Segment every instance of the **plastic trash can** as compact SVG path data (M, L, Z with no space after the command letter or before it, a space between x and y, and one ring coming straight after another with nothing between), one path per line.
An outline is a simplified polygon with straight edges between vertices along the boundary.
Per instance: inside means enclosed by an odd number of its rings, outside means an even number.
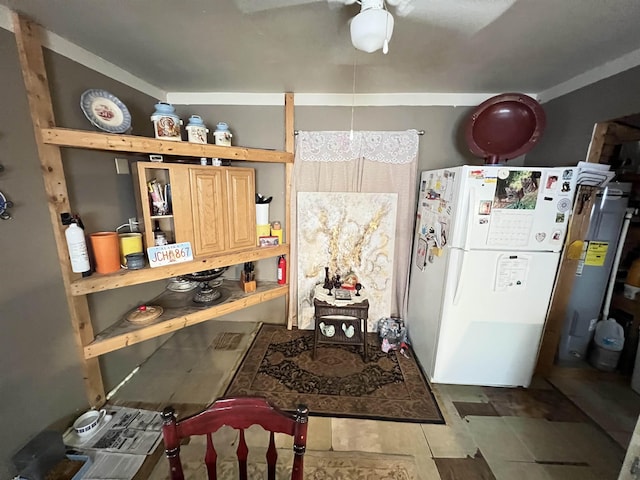
M624 345L624 332L622 326L615 321L615 319L611 318L597 322L594 337L594 344L589 355L589 362L595 367L600 370L607 371L615 371Z

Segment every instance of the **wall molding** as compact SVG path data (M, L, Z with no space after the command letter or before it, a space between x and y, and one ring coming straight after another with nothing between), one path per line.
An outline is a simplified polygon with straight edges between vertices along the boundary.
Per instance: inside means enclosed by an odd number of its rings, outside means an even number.
M13 32L13 26L12 21L11 10L7 7L3 5L0 5L0 28Z
M459 107L475 106L500 93L401 93L373 94L299 93L295 92L295 106L379 106L383 107L396 106L436 106ZM280 93L265 94L236 92L228 93L200 92L167 92L167 101L174 104L183 105L246 105L279 106L284 105L284 95ZM537 94L526 93L535 99Z
M555 86L543 91L538 94L538 99L542 104L552 100L620 73L640 65L640 48L585 72Z
M43 28L41 42L44 47L61 55L71 60L81 64L110 78L120 82L134 89L163 101L166 99L166 92L163 90L133 75L121 68L83 48ZM13 26L12 11L5 6L0 5L0 27L6 30L13 32Z

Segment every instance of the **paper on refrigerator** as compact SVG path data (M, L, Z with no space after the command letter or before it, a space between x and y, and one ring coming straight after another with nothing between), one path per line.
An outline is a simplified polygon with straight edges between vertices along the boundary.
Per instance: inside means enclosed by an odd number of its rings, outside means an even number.
M510 255L507 254L498 256L494 291L505 291L526 288L530 258L526 255Z

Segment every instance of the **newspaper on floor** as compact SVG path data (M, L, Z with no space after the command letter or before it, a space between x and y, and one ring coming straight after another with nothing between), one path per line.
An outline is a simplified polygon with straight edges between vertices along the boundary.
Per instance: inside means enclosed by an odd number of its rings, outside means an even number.
M142 465L146 457L142 455L121 454L96 450L88 453L92 459L92 464L82 477L83 480L129 480L133 478Z
M162 421L159 412L125 407L113 406L106 408L107 413L96 430L88 436L79 436L72 427L63 434L64 444L78 450L99 450L105 452L112 452L145 456L153 452L161 440Z

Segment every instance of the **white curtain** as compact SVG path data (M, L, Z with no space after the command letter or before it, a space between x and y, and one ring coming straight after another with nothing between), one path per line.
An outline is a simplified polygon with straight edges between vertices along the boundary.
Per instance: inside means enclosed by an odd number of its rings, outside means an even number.
M416 130L401 131L367 131L351 132L347 131L297 132L295 160L292 178L291 218L290 233L293 240L290 245L289 285L290 289L288 326L297 325L297 209L297 192L350 192L373 193L398 193L398 203L394 263L394 276L391 309L392 315L406 318L408 281L415 212L415 189L419 136Z

